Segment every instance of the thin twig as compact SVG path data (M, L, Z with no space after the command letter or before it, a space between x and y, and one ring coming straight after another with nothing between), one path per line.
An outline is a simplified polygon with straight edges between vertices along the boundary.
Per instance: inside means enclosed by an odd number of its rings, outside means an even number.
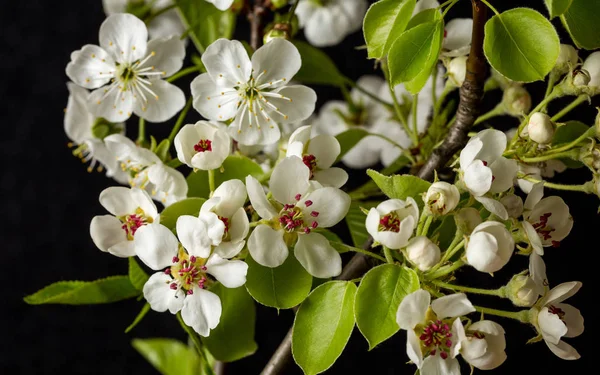
M253 49L257 50L261 43L262 32L261 28L262 24L262 16L265 11L265 0L254 0L254 5L251 12L249 12L248 17L250 24L250 33L251 31L250 40L250 44Z

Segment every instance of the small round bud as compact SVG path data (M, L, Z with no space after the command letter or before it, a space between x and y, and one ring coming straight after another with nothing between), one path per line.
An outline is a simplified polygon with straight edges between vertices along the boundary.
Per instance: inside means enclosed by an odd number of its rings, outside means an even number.
M436 182L431 185L426 194L424 200L431 213L435 215L444 215L452 211L458 204L460 200L460 194L456 186L455 186L446 182Z
M468 57L466 56L461 56L452 59L448 65L448 77L451 83L457 87L461 87L465 79L466 75L466 65Z
M527 131L530 139L540 144L549 144L552 140L555 132L556 126L548 115L540 112L537 112L530 116L529 122L527 126Z
M461 233L467 234L471 234L475 227L477 227L482 221L479 211L474 208L470 207L468 208L464 208L458 211L458 212L455 216L455 220L457 227Z
M526 89L520 86L511 86L504 91L503 100L507 113L513 116L520 116L530 111L532 103L530 94L528 93Z
M532 307L538 299L539 296L537 287L534 281L531 277L523 275L515 275L509 282L506 287L506 296L512 301L514 305L521 307Z
M574 72L573 73L573 84L576 86L586 86L590 83L591 79L590 73L586 70L584 69L580 69Z
M273 9L278 9L288 5L289 1L287 0L271 0L271 5Z
M589 55L586 59L582 67L582 70L586 70L590 76L590 80L587 84L591 87L600 87L600 50Z
M263 39L263 43L266 44L269 42L274 39L281 38L288 40L290 39L288 31L277 27L279 25L277 24L276 24L273 29L272 29L265 34Z
M557 73L562 74L568 72L571 68L577 64L578 60L578 52L573 46L566 44L560 44L560 51L559 56L556 62L554 69Z
M523 200L517 195L512 194L503 197L499 200L505 207L510 218L516 218L520 217L523 212L524 208Z
M440 261L441 257L441 251L439 247L425 236L419 236L411 239L406 248L406 252L408 260L415 264L419 270L426 271L430 269Z

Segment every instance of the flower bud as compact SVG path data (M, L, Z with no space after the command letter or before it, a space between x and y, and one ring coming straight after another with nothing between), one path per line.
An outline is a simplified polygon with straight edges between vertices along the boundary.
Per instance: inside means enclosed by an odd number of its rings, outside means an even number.
M427 271L439 262L441 257L441 251L439 247L425 236L419 236L410 240L406 248L406 252L408 260L415 264L420 271Z
M273 9L278 9L288 5L289 1L287 0L271 0L271 5Z
M514 251L515 244L512 235L501 222L487 221L477 226L473 231L466 247L466 254L467 262L476 269L481 272L492 273L498 271L508 263Z
M576 86L586 86L590 83L591 79L590 73L587 70L583 69L579 69L573 73L573 84Z
M468 57L466 56L461 56L452 59L448 65L448 77L451 82L457 87L461 87L465 79L466 75L466 65Z
M523 200L517 195L512 194L503 197L499 200L505 207L510 218L516 218L520 217L523 212L524 207Z
M578 61L578 52L573 46L566 44L560 44L560 51L559 56L555 64L554 70L559 74L563 74L569 71L572 67L576 65Z
M445 182L436 182L431 185L426 194L424 200L431 213L435 215L444 215L450 212L458 205L460 198L460 194L456 186Z
M504 92L503 98L503 102L507 113L513 116L519 116L530 111L532 103L530 94L528 93L526 89L520 86L512 86L507 88Z
M474 208L470 207L468 208L464 208L458 211L458 212L455 216L456 225L460 232L466 234L471 234L475 227L477 227L482 221L479 211Z
M556 126L548 115L540 112L537 112L530 116L529 122L527 126L527 131L530 139L540 144L547 144L551 143L553 137L555 132Z
M600 50L589 55L586 59L581 69L584 70L589 74L590 80L587 84L592 87L600 87Z
M272 40L278 38L282 38L288 40L290 39L287 29L282 28L278 28L279 24L276 24L273 28L265 34L263 39L263 43L266 44Z
M532 307L538 299L539 295L537 291L538 289L535 283L531 277L520 274L513 276L513 277L506 286L506 296L512 301L514 305L521 307Z

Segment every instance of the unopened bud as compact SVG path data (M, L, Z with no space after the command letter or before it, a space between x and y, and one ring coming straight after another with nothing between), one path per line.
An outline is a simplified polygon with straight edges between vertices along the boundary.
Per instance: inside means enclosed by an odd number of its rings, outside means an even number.
M559 56L556 62L554 69L557 73L562 74L568 72L571 68L577 64L578 60L578 52L573 46L566 44L560 44L560 51Z
M530 95L526 89L520 86L511 86L504 91L503 100L507 113L513 116L520 116L528 112L531 108L532 101Z
M584 70L589 74L590 80L587 84L591 87L600 87L600 50L589 55L586 59L581 69Z
M451 82L457 87L461 87L465 79L466 75L466 65L468 57L466 56L461 56L452 59L448 65L448 77Z
M446 182L439 181L432 184L426 193L424 200L431 213L435 215L444 215L452 211L458 204L460 200L460 194L456 186L453 185Z
M576 86L586 86L590 83L591 79L590 73L585 69L579 69L573 73L573 84Z
M281 38L288 40L290 39L289 33L287 29L286 24L275 24L275 26L269 31L265 34L263 39L263 43L266 44L272 40L274 39Z
M556 128L556 126L548 115L540 112L537 112L530 116L529 124L528 122L527 127L527 131L530 139L540 144L548 144L552 141Z
M458 212L455 216L455 220L457 227L459 231L467 235L471 234L475 227L481 223L482 221L479 211L474 208L470 207L468 208L464 208L458 211Z
M412 239L408 244L406 248L406 252L408 260L415 264L420 271L427 271L439 262L441 257L441 252L438 246L426 237L424 236L420 236Z
M506 294L513 304L520 307L532 307L538 299L539 295L537 286L531 277L520 274L513 277L506 286Z
M524 208L523 200L517 195L512 194L503 197L499 200L505 207L510 218L516 218L520 217L523 212Z

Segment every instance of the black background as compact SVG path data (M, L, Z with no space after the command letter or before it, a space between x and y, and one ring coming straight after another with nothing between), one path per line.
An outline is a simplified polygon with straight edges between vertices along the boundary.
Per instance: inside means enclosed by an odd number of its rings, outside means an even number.
M89 280L127 272L127 262L97 250L88 235L90 218L104 212L98 201L99 193L114 182L97 173L88 174L84 165L71 155L63 129L63 112L68 96L64 71L71 52L88 43L97 44L97 31L104 18L100 1L12 1L2 0L0 11L0 95L3 119L0 125L0 149L2 165L0 185L2 201L0 258L2 265L1 304L2 318L0 371L4 374L149 374L157 372L130 346L131 339L137 337L171 337L185 339L173 315L151 312L141 324L128 335L123 333L144 303L132 300L110 305L69 307L57 305L27 306L21 298L57 280ZM569 371L584 373L593 370L597 353L596 338L600 332L595 306L597 278L595 270L599 263L597 231L597 197L578 194L560 194L568 203L575 220L575 227L560 249L548 249L545 256L550 282L554 284L579 279L585 286L570 302L581 309L586 320L586 332L578 338L566 340L578 349L583 357L577 362L566 362L555 357L542 342L527 346L524 341L536 335L531 328L505 319L492 318L505 326L507 333L508 361L493 374L530 371L557 374ZM371 352L356 329L349 344L328 374L412 374L416 368L406 364L405 335L401 332ZM257 354L229 366L227 374L258 374L292 322L293 313L258 306L257 339L259 346ZM359 32L333 48L326 49L343 73L354 79L373 70L373 63L365 59L366 53L353 48L364 43ZM471 272L461 272L461 280L472 285L500 286L514 273L527 267L526 258L518 257L511 266L492 277ZM545 13L542 0L527 1L492 1L499 11L519 5L528 5ZM592 107L584 106L570 114L570 119L581 119L590 124L596 113ZM328 100L340 98L339 92L333 88L317 87L320 105ZM560 179L568 182L583 181L590 176L573 170L562 175ZM452 11L451 15L470 16L470 3L463 0ZM479 304L510 309L510 305L493 300L473 298ZM169 124L149 124L150 134L162 134L169 130ZM506 128L517 125L516 120L504 116L493 123ZM544 84L538 83L530 86L535 101L543 94ZM491 93L487 101L488 110L498 98L498 93ZM243 26L239 26L238 37L248 39ZM289 368L285 374L301 374L300 369ZM561 26L556 23L564 42L568 40ZM135 120L131 120L130 134L135 133ZM198 114L192 114L190 120L199 119ZM363 178L361 172L352 178Z

